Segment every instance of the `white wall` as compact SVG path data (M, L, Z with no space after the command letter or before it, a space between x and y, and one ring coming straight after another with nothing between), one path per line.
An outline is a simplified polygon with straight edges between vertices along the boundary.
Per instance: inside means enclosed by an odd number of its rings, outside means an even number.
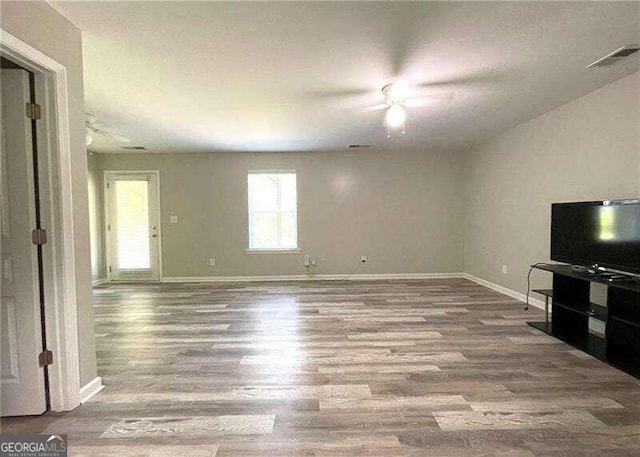
M465 204L465 271L518 292L526 292L526 274L530 263L550 261L550 205L554 202L615 199L640 196L640 73L636 72L508 131L472 149L467 156ZM536 274L535 284L545 284L542 273ZM502 274L502 265L508 265L508 274Z
M361 152L158 154L100 154L101 169L160 169L161 184L162 230L164 277L173 277L304 275L302 254L309 253L317 262L315 274L427 273L463 271L462 213L462 155L442 152L383 152L371 149ZM298 174L299 221L299 245L303 252L299 254L246 254L248 245L246 172L254 169L296 169ZM169 215L178 215L179 224L169 224ZM207 266L209 257L216 257L216 267ZM368 255L369 263L361 264L360 255Z
M552 202L636 197L640 195L640 75L635 73L512 129L464 153L423 151L388 153L372 150L361 152L161 154L99 154L100 169L160 169L161 177L164 277L255 276L305 274L301 256L308 252L319 264L313 271L318 274L466 272L519 292L525 292L528 264L549 259L550 206ZM299 228L300 254L245 254L247 243L246 171L250 169L298 169L299 185ZM171 214L179 216L179 224L168 224ZM217 265L211 268L207 263L210 256L216 258ZM362 254L371 259L364 265L358 261ZM502 274L502 265L508 265L508 274Z
M76 253L75 257L78 310L80 373L80 379L82 386L96 377L96 367L91 279L89 228L87 185L87 164L84 134L84 107L81 32L76 27L44 1L10 2L2 1L0 5L1 28L65 66L67 70L68 82L71 154L72 155L71 184L74 207L74 239Z

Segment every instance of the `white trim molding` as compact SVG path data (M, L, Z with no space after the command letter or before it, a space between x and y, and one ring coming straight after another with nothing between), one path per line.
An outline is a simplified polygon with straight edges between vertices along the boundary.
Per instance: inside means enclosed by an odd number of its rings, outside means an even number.
M244 249L247 254L298 254L302 251L298 248L270 248L272 249L267 248L263 249L255 248Z
M505 295L520 301L526 304L526 295L507 288L483 279L475 276L468 273L464 273L463 276L464 278L474 282ZM529 300L529 304L536 307L545 310L545 305L544 301L534 298L530 296Z
M340 280L390 280L446 279L465 278L464 273L406 273L402 274L331 274L309 275L289 275L267 276L227 276L205 277L164 277L162 282L172 283L196 283L219 282L258 282L262 281L266 282L289 281L308 281L319 280L323 281Z
M95 395L104 389L105 386L102 383L101 377L96 377L80 389L80 403L83 404Z
M337 281L341 280L362 281L391 280L449 279L466 279L522 302L526 304L526 295L507 288L467 273L415 273L393 274L332 274L310 275L288 275L266 276L226 276L204 277L164 277L161 282L170 283L212 283L235 282L271 282L294 281ZM528 304L544 310L545 306L543 301L530 296Z
M160 185L160 169L109 169L102 171L103 187L103 235L105 243L105 254L104 258L106 274L105 282L108 283L112 282L116 283L120 281L127 282L135 280L131 278L116 279L110 270L110 266L112 262L110 224L110 206L109 179L114 176L131 175L152 175L155 177L156 209L157 228L156 232L157 236L157 279L142 279L141 282L161 282L163 277L163 260L162 237L162 215Z
M36 85L44 90L42 102L43 114L41 126L44 130L44 135L38 135L38 145L41 150L40 176L42 189L41 206L44 221L49 231L49 243L47 247L51 255L46 256L44 285L48 300L48 312L45 316L47 344L56 356L55 363L49 367L49 388L52 411L72 410L80 404L80 376L77 310L74 224L74 204L72 196L72 164L69 120L67 71L66 67L4 30L0 28L0 48L5 54L36 75Z
M97 279L93 279L92 282L92 286L95 287L104 284L108 283L108 282L107 278L99 278Z

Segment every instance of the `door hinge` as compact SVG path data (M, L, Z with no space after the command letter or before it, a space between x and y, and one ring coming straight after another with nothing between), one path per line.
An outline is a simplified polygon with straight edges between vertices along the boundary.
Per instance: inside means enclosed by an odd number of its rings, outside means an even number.
M53 364L53 355L52 351L48 350L45 350L39 354L39 365L40 367L44 367Z
M111 274L112 270L112 268L110 265L109 267L109 271Z
M37 104L33 103L27 103L26 106L26 114L28 118L33 120L37 120L41 119L41 106Z
M47 231L44 229L34 229L32 232L32 243L36 245L42 245L47 243Z

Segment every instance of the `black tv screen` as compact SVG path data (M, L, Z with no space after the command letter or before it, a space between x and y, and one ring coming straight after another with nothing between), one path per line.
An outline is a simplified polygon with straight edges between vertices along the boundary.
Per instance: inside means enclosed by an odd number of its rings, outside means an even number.
M640 200L558 203L552 205L551 236L551 260L578 265L588 266L597 265L601 267L640 274Z

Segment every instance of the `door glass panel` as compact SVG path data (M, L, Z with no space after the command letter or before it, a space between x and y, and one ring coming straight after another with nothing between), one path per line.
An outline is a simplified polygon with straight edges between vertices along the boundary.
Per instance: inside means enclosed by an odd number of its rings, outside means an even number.
M115 181L115 188L116 200L118 269L124 270L135 269L149 269L151 265L149 230L148 181Z

